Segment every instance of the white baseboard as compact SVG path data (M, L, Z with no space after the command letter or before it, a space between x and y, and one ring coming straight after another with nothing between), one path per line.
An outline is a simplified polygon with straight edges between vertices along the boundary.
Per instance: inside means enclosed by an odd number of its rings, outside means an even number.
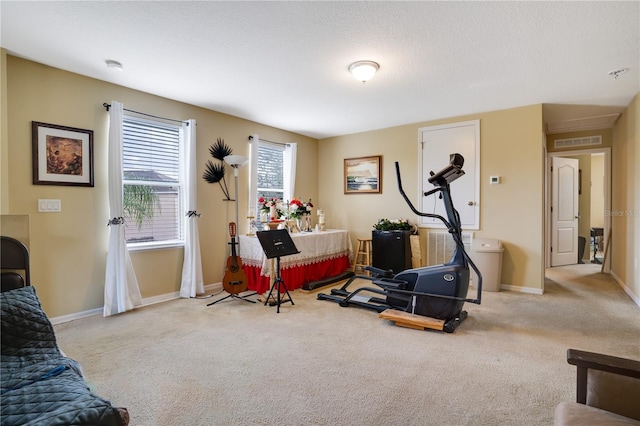
M51 323L55 325L83 318L101 314L103 313L103 307L89 310L61 316L50 318ZM180 298L180 293L178 292L171 293L145 298L142 299L142 307L164 302ZM222 282L205 285L205 292L210 291L217 291L222 289Z
M613 271L609 272L611 276L621 287L626 294L631 298L634 303L640 307L640 298L637 297Z
M98 308L90 310L71 314L50 318L50 322L54 325L64 323L78 319L101 314L103 313L103 308Z
M540 295L544 294L542 289L527 287L520 286L516 286L501 284L500 288L503 290L511 291L530 294Z
M505 284L500 284L500 290L510 291L522 293L541 295L543 294L543 290L534 288L518 286L507 285ZM471 283L470 282L469 288L475 288L473 284Z
M222 283L220 282L216 283L214 283L206 285L204 288L205 288L205 292L216 291L221 291L223 288Z
M171 293L145 298L142 299L142 305L140 306L147 306L172 300L180 298L180 293L178 292L174 292L172 293Z

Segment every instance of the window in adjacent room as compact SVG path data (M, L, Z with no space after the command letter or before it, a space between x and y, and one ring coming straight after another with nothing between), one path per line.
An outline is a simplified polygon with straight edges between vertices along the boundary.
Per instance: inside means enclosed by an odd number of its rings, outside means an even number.
M181 168L181 143L182 133L181 126L126 115L123 120L123 208L125 216L125 236L129 248L140 248L178 245L183 244L182 190L183 186Z

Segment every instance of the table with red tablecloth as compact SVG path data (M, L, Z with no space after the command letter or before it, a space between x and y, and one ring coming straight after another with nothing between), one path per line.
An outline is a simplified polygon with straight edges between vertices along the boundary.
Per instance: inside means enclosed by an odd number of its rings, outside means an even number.
M350 260L353 256L352 244L347 230L325 230L327 231L291 233L291 236L295 245L300 253L280 258L280 275L289 291L301 288L307 283L341 275L350 268ZM274 273L275 259L267 259L263 249L257 237L242 235L239 238L239 255L242 260L243 266L248 279L248 289L261 294L269 291Z

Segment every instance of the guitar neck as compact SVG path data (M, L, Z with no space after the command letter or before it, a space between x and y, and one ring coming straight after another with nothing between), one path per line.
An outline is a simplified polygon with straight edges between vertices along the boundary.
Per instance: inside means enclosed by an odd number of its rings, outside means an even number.
M237 242L236 242L234 237L231 237L231 242L229 243L231 246L231 256L235 257L237 256L236 251L236 246Z
M236 235L236 226L235 222L230 222L229 225L229 233L231 240L232 241L228 244L231 244L232 250L231 248L231 253L234 259L237 256L235 247L237 243L235 239Z

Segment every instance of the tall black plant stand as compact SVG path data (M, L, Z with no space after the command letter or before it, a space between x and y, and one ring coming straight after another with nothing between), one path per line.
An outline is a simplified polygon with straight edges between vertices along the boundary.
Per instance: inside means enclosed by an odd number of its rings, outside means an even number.
M262 247L267 259L276 259L276 277L266 299L265 304L269 303L272 294L275 288L277 294L276 299L277 312L278 314L282 303L290 302L293 306L294 303L283 280L280 275L280 258L286 256L300 253L294 243L288 231L284 229L282 230L258 231L256 234ZM283 301L281 297L281 291L283 287L287 295L288 299Z

